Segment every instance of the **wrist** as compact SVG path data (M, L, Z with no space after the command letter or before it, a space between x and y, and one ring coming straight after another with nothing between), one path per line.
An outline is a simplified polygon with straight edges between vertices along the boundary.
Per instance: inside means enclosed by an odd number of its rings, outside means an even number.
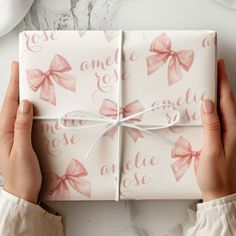
M227 196L235 193L235 191L226 191L222 192L218 192L212 193L203 194L203 202L206 202L218 199L224 197L226 197Z
M34 204L37 204L38 200L38 195L35 195L31 193L22 193L10 190L12 189L10 188L8 188L4 186L3 190L4 188L4 192L5 191L11 194L16 196L17 197L26 201Z
M38 202L38 196L34 196L30 194L23 194L20 196L19 197L26 201L30 202L34 204L37 204Z

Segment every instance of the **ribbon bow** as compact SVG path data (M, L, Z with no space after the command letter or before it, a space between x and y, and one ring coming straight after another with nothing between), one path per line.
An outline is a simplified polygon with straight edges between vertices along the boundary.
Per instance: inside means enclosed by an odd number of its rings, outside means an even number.
M175 143L175 145L173 149L172 150L172 158L178 158L178 160L171 164L171 167L174 173L177 182L178 181L183 177L183 176L190 166L193 158L194 158L194 170L196 175L199 159L201 151L193 151L191 145L189 141L184 138L185 137L180 136Z
M103 126L107 124L107 127L99 133L99 134L92 143L88 151L85 156L86 160L90 154L103 135L108 133L109 135L110 129L112 133L117 130L117 128L122 126L127 128L135 136L131 136L135 140L138 138L137 133L142 135L139 131L154 135L156 134L151 131L153 131L170 127L174 125L178 122L180 115L179 111L177 111L177 116L175 120L171 123L157 124L135 124L131 122L140 120L143 114L154 110L162 107L165 105L158 105L144 109L138 101L128 104L125 108L121 108L112 101L108 99L105 99L104 104L101 106L100 113L103 113L99 115L82 111L74 111L67 113L60 118L59 117L58 123L61 128L72 130L79 130L96 127ZM88 121L82 126L71 127L64 124L63 120L72 120ZM120 176L120 172L117 172L116 180L116 200L119 200ZM119 148L117 152L117 161L120 169L120 148ZM120 147L120 135L119 131L117 140L118 142L118 147ZM124 113L126 117L120 118L120 111L122 111L124 117ZM95 122L95 124L89 124L89 121Z
M48 194L53 196L55 200L69 200L70 196L69 185L75 190L85 196L89 198L90 198L91 194L91 186L90 181L87 180L82 178L83 177L88 175L88 174L84 166L77 160L73 159L70 163L66 170L66 173L62 176L58 176L57 174L51 173L49 177L49 185L47 191Z
M56 105L56 100L53 82L52 83L52 79L57 83L64 88L73 92L75 92L75 77L64 72L70 71L72 69L70 65L65 58L57 54L56 54L53 59L51 63L48 71L44 72L38 69L27 70L26 72L27 76L27 80L29 85L32 90L36 92L39 88L40 90L40 99L44 100L54 105Z
M178 51L176 52L171 49L172 44L166 33L162 33L161 35L154 39L154 40L151 45L150 50L151 52L155 53L154 55L147 57L147 71L148 75L150 75L160 68L162 66L165 64L169 57L171 57L168 67L168 86L172 85L182 79L182 73L181 69L182 67L185 71L189 71L194 59L194 51L192 50L184 50Z
M128 117L131 115L144 111L144 108L142 104L137 100L127 104L124 108L120 107L119 117L123 118ZM102 104L100 108L99 113L107 117L109 117L113 119L116 119L118 114L116 113L118 112L117 105L114 101L107 99L105 99ZM142 138L144 137L138 129L131 128L127 128L127 131L130 136L134 142L137 142L138 138ZM114 125L114 127L107 131L106 135L113 139L118 127ZM139 115L128 120L127 122L130 123L141 121L143 115Z

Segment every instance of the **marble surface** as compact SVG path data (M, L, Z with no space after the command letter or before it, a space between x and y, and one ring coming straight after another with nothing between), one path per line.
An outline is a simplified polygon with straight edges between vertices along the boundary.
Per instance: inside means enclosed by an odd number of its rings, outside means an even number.
M110 29L212 29L218 32L218 48L219 57L225 57L227 68L230 75L231 84L236 94L236 34L234 22L236 22L236 10L230 9L215 2L220 2L233 8L235 5L235 0L218 0L214 1L210 0L144 0L40 0L36 0L30 11L18 26L8 34L0 39L0 59L1 63L0 72L0 104L2 103L6 90L9 79L11 61L18 58L18 34L21 30L26 29L30 30L35 29ZM177 201L166 201L152 201L104 202L76 202L60 203L52 202L48 204L60 212L64 218L66 236L132 236L136 235L141 236L154 236L158 235L182 220L187 216L187 206L194 201L189 200Z
M60 1L60 5L57 0L48 1L44 0L40 0L35 2L31 9L24 19L25 27L28 29L50 29L59 30L84 29L89 30L102 29L110 29L113 24L113 20L119 11L120 8L126 0L80 0Z
M230 8L235 9L236 9L236 0L216 0L214 1L218 2L223 5Z

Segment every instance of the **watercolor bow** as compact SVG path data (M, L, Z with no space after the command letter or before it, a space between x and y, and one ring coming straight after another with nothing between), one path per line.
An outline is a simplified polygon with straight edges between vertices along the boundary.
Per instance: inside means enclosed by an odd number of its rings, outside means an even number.
M130 116L137 113L144 111L144 108L142 104L137 100L128 104L124 107L120 107L120 112L119 114L121 118L129 117ZM117 105L114 101L107 99L105 99L102 104L100 108L99 113L105 116L114 119L118 118L117 117ZM138 138L142 138L144 137L139 130L138 130L134 128L127 128L127 131L130 136L134 142L137 142ZM107 131L106 135L113 139L118 127L114 125L114 127ZM142 115L138 116L132 118L126 122L132 123L141 121L142 117Z
M184 50L178 51L176 52L171 49L172 45L171 41L168 37L166 33L162 33L161 35L154 39L154 40L151 45L150 50L151 52L155 53L154 55L147 57L147 71L148 75L150 75L160 68L162 66L165 64L169 57L171 57L168 67L168 86L172 85L182 79L182 67L185 71L189 71L189 70L192 65L194 58L194 51L192 50Z
M196 175L199 159L201 151L193 151L190 143L188 140L181 136L180 136L175 143L175 145L173 149L172 150L172 158L178 158L178 160L171 164L171 167L175 176L177 182L178 181L183 177L183 176L190 166L193 158L194 158L194 170Z
M44 100L54 105L56 105L55 89L53 83L52 79L53 80L57 83L64 88L73 92L75 92L75 80L74 76L71 75L64 72L70 71L72 69L70 65L65 58L60 55L56 54L53 59L51 63L48 71L44 72L38 69L31 69L26 71L27 79L29 85L32 90L36 92L39 88L40 90L40 99Z
M70 196L69 185L76 191L89 198L90 198L91 194L91 186L90 181L87 180L82 178L83 177L88 175L88 174L84 166L77 160L73 159L70 163L66 170L66 173L62 176L58 176L57 174L51 173L49 176L49 185L47 191L48 194L53 196L54 200L70 200Z

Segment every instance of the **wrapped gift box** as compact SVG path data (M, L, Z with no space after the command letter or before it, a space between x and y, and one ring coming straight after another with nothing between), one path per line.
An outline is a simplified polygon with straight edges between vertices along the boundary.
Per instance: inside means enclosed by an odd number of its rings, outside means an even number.
M43 183L42 198L46 200L108 200L131 199L193 199L202 197L196 182L195 175L202 145L202 133L200 115L200 103L207 98L216 100L216 33L212 31L152 31L25 31L19 35L20 67L20 98L32 101L34 108L34 116L33 143L39 159L44 179Z

